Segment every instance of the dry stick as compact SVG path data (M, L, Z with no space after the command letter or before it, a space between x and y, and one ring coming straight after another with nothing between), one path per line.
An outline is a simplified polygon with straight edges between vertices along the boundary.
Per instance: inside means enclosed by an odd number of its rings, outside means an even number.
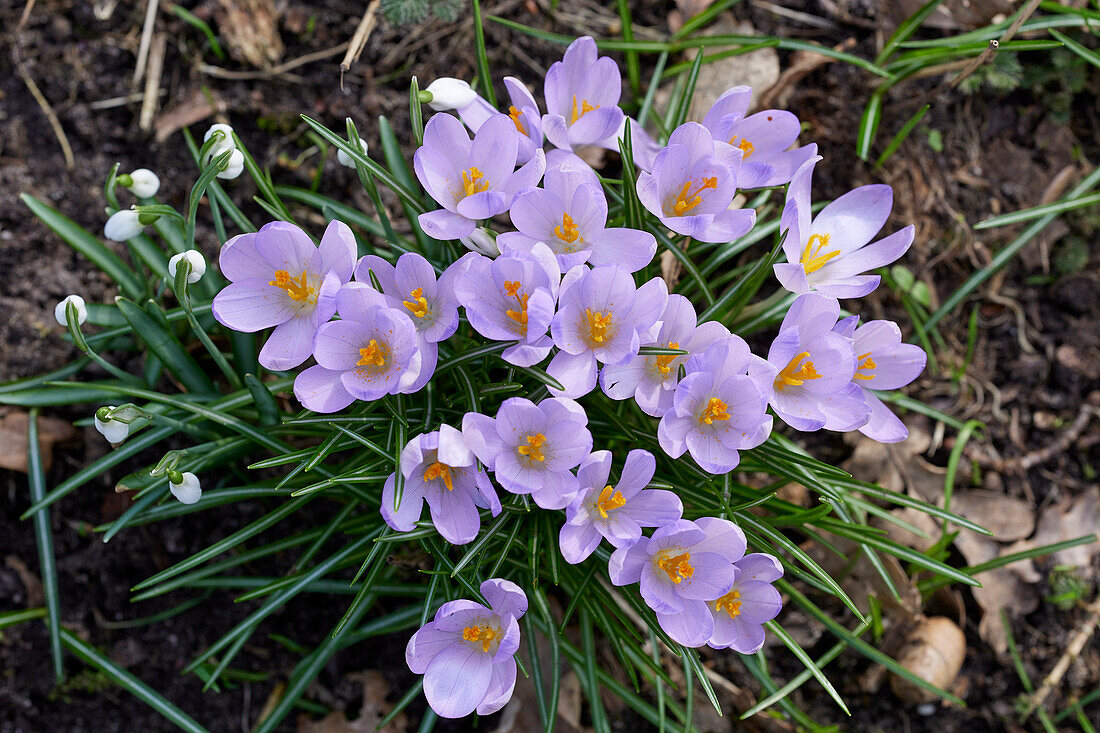
M163 33L156 33L154 39L148 65L148 70L139 120L139 126L141 130L148 131L152 126L158 100L158 95L163 69L163 64L166 52L167 36Z
M990 60L995 53L1000 43L1006 43L1014 37L1019 28L1034 12L1042 0L1030 0L1027 6L1019 13L1014 21L999 40L990 41L989 46L963 70L960 74L950 81L948 88L954 89L961 81L973 73L976 69Z
M15 34L19 34L28 20L31 12L35 4L36 0L27 0L18 23L15 29Z
M159 0L147 0L146 10L134 77L132 82L135 87L140 82L145 72L153 33L153 28Z
M24 68L21 61L16 60L15 64L18 72L34 98L47 117L50 125L61 146L66 162L66 168L72 171L75 167L75 159L70 144L58 118L52 107L33 80Z
M304 65L336 55L342 52L348 47L348 43L343 43L338 46L304 55L265 71L247 72L230 71L216 66L205 64L199 64L197 68L202 73L219 78L234 80L246 80L265 79L282 75L291 70Z
M340 64L340 87L343 91L343 78L344 72L348 71L352 63L358 59L376 23L375 15L381 0L371 0L347 48L347 52Z
M1100 415L1100 409L1089 403L1097 393L1093 393L1079 411L1073 423L1048 445L1019 457L1010 459L992 458L976 453L967 453L967 457L984 467L991 468L1000 473L1021 473L1052 459L1057 455L1068 451L1079 439L1093 416Z
M1086 609L1089 615L1085 622L1079 626L1063 654L1054 667L1041 684L1039 688L1031 697L1024 715L1024 720L1036 709L1042 705L1048 695L1060 682L1072 663L1080 654L1100 623L1100 595Z

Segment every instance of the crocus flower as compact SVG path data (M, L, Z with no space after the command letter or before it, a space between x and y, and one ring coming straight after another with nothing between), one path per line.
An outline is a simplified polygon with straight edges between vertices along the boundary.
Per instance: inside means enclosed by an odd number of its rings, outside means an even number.
M542 188L529 189L517 197L509 212L513 224L519 231L499 234L498 244L503 252L528 251L540 241L548 245L556 256L561 273L586 262L594 266L615 264L629 272L635 272L648 264L656 252L656 240L651 233L622 227L606 228L608 210L605 195L594 172L584 164L574 165L568 164L547 168Z
M518 341L501 353L504 360L519 366L529 366L542 360L549 353L552 343L546 333L554 313L560 277L556 260L546 245L537 243L530 251L520 251L491 260L475 253L467 254L447 270L455 270L453 285L456 298L465 308L469 323L486 338L499 341Z
M696 123L688 122L674 130L667 146L655 158L652 173L639 172L637 190L641 203L672 231L705 242L730 242L746 234L754 226L756 215L753 209L730 209L738 184L741 152L724 143L716 142L705 127Z
M901 331L893 321L875 320L859 325L857 315L839 321L833 330L852 339L857 365L852 384L857 387L861 398L870 407L870 416L867 422L858 428L861 433L879 442L890 443L905 440L909 434L907 428L871 390L892 390L907 385L919 376L927 362L927 355L918 345L901 343ZM827 420L824 428L837 430L831 420ZM836 423L844 422L842 414Z
M681 519L659 527L650 538L641 540L630 547L617 549L612 555L609 564L609 575L613 584L619 586L640 582L641 596L653 610L662 629L675 641L685 646L696 647L705 644L714 634L714 617L706 603L724 597L736 580L735 562L744 556L746 542L743 532L729 520L705 517L693 522Z
M537 405L526 398L507 399L500 407L495 418L469 412L463 417L462 431L470 447L485 466L494 471L498 483L505 489L516 494L531 494L536 504L545 509L562 509L570 504L580 488L577 478L571 473L591 451L592 438L587 426L587 417L582 408L571 400L552 398L544 400Z
M116 180L136 196L143 198L155 196L159 189L160 183L159 177L152 171L146 168L139 168L128 174L119 175Z
M605 394L613 399L622 400L634 397L640 407L645 413L655 417L662 417L672 405L676 386L679 382L680 368L691 354L701 353L717 340L730 335L729 331L717 321L708 321L698 325L695 311L689 300L680 295L671 294L660 320L660 329L652 342L642 345L663 348L684 350L689 353L682 355L635 355L623 364L605 366L600 373L600 384Z
M770 403L776 414L795 430L810 431L821 429L828 421L834 430L854 430L867 422L871 411L857 386L852 384L858 365L852 339L834 331L840 311L838 300L814 293L795 298L781 325L779 334L771 345L767 359L774 374Z
M511 118L503 114L492 117L479 128L472 141L462 123L449 114L436 114L428 121L424 131L424 144L414 154L414 170L425 190L444 208L419 215L419 223L428 235L437 239L447 240L468 237L474 230L478 220L488 219L507 210L518 192L539 182L545 169L545 157L541 149L536 150L530 161L515 171L519 135Z
M551 389L552 394L574 398L587 394L594 388L597 378L597 362L614 365L623 363L636 355L643 340L651 340L656 322L665 307L668 295L665 281L656 277L636 289L632 275L613 264L588 270L583 264L570 270L563 279L559 299L559 308L551 324L551 332L555 344L560 350L547 366L547 372L563 385L564 390Z
M468 543L476 537L480 529L479 507L489 509L494 517L500 513L501 505L493 487L484 471L478 468L474 457L461 432L448 425L441 425L440 430L417 436L407 443L401 454L400 466L404 479L404 487L399 506L395 507L395 475L391 474L385 482L382 494L381 513L388 525L397 531L406 532L413 530L421 515L424 501L428 504L434 526L448 542L458 545Z
M892 263L908 250L914 238L914 227L910 225L873 243L868 244L885 223L892 208L892 188L886 184L863 185L833 200L811 220L810 188L813 169L820 156L814 156L799 167L788 189L786 202L781 219L781 228L788 232L782 246L788 262L774 264L775 275L784 288L798 295L815 291L832 298L854 298L866 296L879 285L880 276L860 274Z
M816 143L793 150L788 150L797 138L801 129L801 124L795 115L786 111L769 109L747 116L752 90L750 86L738 86L724 92L706 114L703 123L714 139L728 144L743 151L742 164L738 173L738 186L743 189L781 185L789 182L798 168L817 152Z
M356 251L354 235L346 225L338 221L331 222L326 229L318 248L301 229L291 223L278 221L267 224L257 232L241 234L229 240L221 250L220 265L223 275L231 281L214 299L212 312L217 321L228 328L244 332L254 332L275 327L259 354L259 364L274 371L292 369L306 360L312 351L314 336L319 326L330 319L336 311L336 293L351 277Z
M85 301L81 296L74 294L70 294L56 304L54 312L55 318L59 325L68 327L68 308L70 304L75 308L76 319L77 325L81 325L86 322L88 315L87 307Z
M559 149L571 150L581 145L597 144L616 134L623 123L624 113L618 106L621 93L621 76L617 65L610 57L598 57L596 43L592 38L585 36L573 41L567 49L562 60L551 65L545 77L544 86L547 113L543 118L543 130L550 143Z
M516 663L513 656L519 648L520 632L517 620L527 611L527 599L518 586L504 579L491 579L481 583L480 590L490 607L468 600L457 600L442 604L432 621L420 628L409 641L406 650L406 660L411 672L424 675L424 693L430 707L439 715L446 718L461 718L475 711L480 715L489 715L501 709L511 697L516 679Z
M772 419L766 412L768 401L767 382L770 372L761 375L744 340L732 334L716 341L702 354L689 358L687 375L676 388L671 409L666 412L658 426L658 439L663 449L673 458L677 458L687 450L704 470L717 474L727 473L739 464L739 451L758 446L766 440L772 429Z
M427 104L435 111L454 110L465 125L472 131L477 132L485 121L501 112L471 88L467 82L451 78L437 79L425 90L433 95L433 100ZM541 149L543 141L542 124L537 102L526 86L515 77L504 77L504 83L509 95L510 103L507 112L520 136L517 157L518 163L523 164L533 157L536 149Z
M774 618L782 608L782 598L772 583L783 576L782 566L776 558L766 553L750 554L735 562L736 579L729 591L719 598L707 604L714 618L714 632L706 644L717 649L731 648L742 654L755 654L763 645L765 636L762 624Z
M176 499L182 503L188 505L196 503L201 497L202 491L200 483L196 475L191 472L181 472L171 471L169 474L169 490Z
M192 249L172 256L169 260L167 266L167 272L171 278L175 278L180 262L186 260L190 268L187 278L187 282L192 284L198 282L205 273L207 266L206 260L199 251Z
M655 467L654 456L647 451L636 448L627 455L618 484L612 485L609 481L612 454L605 450L593 452L580 465L577 475L581 491L567 509L567 521L560 531L559 543L563 557L571 564L579 563L592 554L603 536L615 547L626 547L641 539L641 527L657 527L680 519L683 509L680 499L671 491L644 489L653 478Z
M391 307L383 295L362 283L351 283L340 289L336 299L340 320L323 324L318 330L314 340L314 355L318 363L300 373L294 383L295 397L309 410L326 413L343 409L355 399L370 401L388 394L415 392L422 365L422 355L419 349L415 327L406 310Z

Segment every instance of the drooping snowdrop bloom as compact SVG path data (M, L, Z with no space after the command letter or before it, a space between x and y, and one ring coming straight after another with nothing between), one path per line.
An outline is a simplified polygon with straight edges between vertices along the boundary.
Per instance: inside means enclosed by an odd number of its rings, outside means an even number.
M187 282L191 284L198 282L206 272L207 266L206 260L199 251L192 249L173 256L168 260L167 271L171 278L175 278L180 263L186 260L190 268L187 278Z
M385 482L382 494L381 513L388 525L397 531L406 532L413 530L422 513L423 503L427 501L434 526L448 542L457 545L468 543L476 537L480 529L479 507L489 509L494 517L501 512L501 504L485 472L477 467L475 457L460 431L443 424L439 430L417 436L407 443L401 454L401 469L404 479L404 487L399 505L394 508L396 477L392 473Z
M436 79L426 90L434 96L428 104L434 111L455 111L463 123L472 131L476 133L484 122L500 112L471 88L467 82L451 78ZM541 149L543 141L542 124L537 102L526 86L515 77L504 77L504 83L509 95L510 103L507 112L520 136L517 157L517 162L522 165L533 157L536 149Z
M526 398L507 399L500 407L495 418L469 412L463 417L462 431L467 443L484 465L494 471L498 483L509 492L517 494L531 494L536 504L545 509L563 509L571 503L580 488L577 478L571 473L591 451L592 438L587 426L587 417L582 408L571 400L552 398L544 400L537 405Z
M449 114L436 114L428 121L424 131L424 144L414 154L414 171L425 190L444 208L419 215L419 224L430 237L446 240L468 237L474 230L478 220L488 219L507 210L518 192L539 182L545 169L545 156L540 148L519 170L515 170L519 135L511 118L502 114L493 116L479 128L472 141L461 122Z
M568 151L583 145L598 144L617 134L623 122L625 115L618 105L621 94L621 77L617 64L609 57L599 57L595 40L586 36L573 41L564 54L563 59L551 65L544 80L544 93L548 113L543 118L543 131L552 145Z
M623 227L607 228L607 200L597 178L588 166L565 165L547 168L542 188L529 189L517 197L509 212L513 224L519 231L499 234L497 241L503 252L528 251L537 243L542 242L549 246L556 256L561 271L566 272L573 267L587 262L593 266L615 264L629 272L635 272L648 264L656 252L656 240L651 233Z
M337 149L336 157L339 165L352 169L356 169L356 161L343 150ZM358 147L360 151L363 155L367 155L369 147L365 140L360 139ZM348 141L354 148L354 141L350 140Z
M909 249L914 237L914 227L910 225L873 243L868 244L886 222L892 208L892 188L886 184L863 185L833 200L811 220L811 180L814 167L821 157L815 155L798 168L788 189L780 227L788 232L782 246L788 262L774 264L775 275L784 288L798 295L814 291L832 298L854 298L866 296L878 286L881 277L862 273L891 264Z
M393 308L382 294L361 283L350 283L339 290L336 299L340 320L325 323L319 327L313 340L313 353L318 363L300 373L294 383L295 397L309 410L326 413L342 409L356 399L367 401L375 400L387 394L408 393L416 390L423 363L415 326L405 310Z
M682 355L635 355L623 364L605 366L600 373L600 386L611 399L623 400L633 397L644 412L655 417L661 417L671 408L676 387L679 382L679 370L691 354L701 353L717 340L730 335L729 331L717 321L708 321L698 325L695 311L689 300L680 295L671 294L660 320L660 328L653 342L642 345L671 349L680 349L689 353Z
M789 182L798 168L818 151L815 143L793 150L788 150L795 142L801 129L801 124L795 115L787 111L770 109L747 116L752 90L750 86L738 86L724 92L706 114L703 123L716 141L723 142L743 151L742 164L738 173L738 186L743 189L781 185Z
M920 375L927 363L927 356L923 349L914 344L902 343L900 330L896 323L883 320L870 321L861 325L857 316L852 316L840 321L833 330L852 339L857 365L852 384L858 388L859 395L871 410L868 422L858 428L861 433L877 441L887 443L900 442L908 437L908 429L871 390L886 390L897 389L910 383ZM840 429L832 425L833 420L826 420L825 429ZM844 423L842 414L835 422Z
M441 77L434 80L424 89L426 102L434 111L459 111L472 103L480 95L464 80L448 77Z
M225 180L231 180L240 176L244 167L244 155L237 147L232 127L223 123L218 123L211 126L205 134L203 140L205 144L216 133L221 133L221 138L213 146L204 160L204 165L230 150L231 154L221 171L217 174L217 178Z
M735 562L736 579L729 591L719 598L707 604L714 618L714 632L706 644L717 649L731 648L742 654L754 654L763 646L765 635L762 624L775 618L782 606L782 598L772 583L783 576L782 566L776 558L765 553L750 554Z
M567 509L567 520L559 535L559 543L563 557L571 564L579 563L590 556L603 537L616 547L626 547L641 539L641 527L657 527L680 519L683 509L681 501L672 491L644 489L652 479L655 471L655 459L648 451L637 449L628 453L618 484L612 485L609 480L612 457L610 451L603 450L594 452L580 464L577 475L581 491Z
M159 177L152 171L146 168L139 168L128 174L119 175L116 180L135 195L141 198L148 198L156 195L159 190L160 182Z
M554 314L560 277L556 260L546 245L539 243L527 251L520 251L491 260L473 253L466 255L447 270L456 270L453 279L454 293L459 303L465 307L468 320L475 330L487 338L499 341L518 341L502 353L503 360L518 366L528 366L540 362L549 353L552 342L547 332Z
M406 660L411 672L424 675L424 693L430 707L439 715L446 718L460 718L476 711L478 715L489 715L501 709L511 697L516 679L516 663L513 656L519 648L520 632L517 620L527 611L527 599L518 586L504 579L488 579L480 585L480 592L490 603L489 608L470 600L455 600L442 605L432 621L420 628L409 641L406 650Z
M143 215L136 211L129 209L122 209L111 215L105 224L104 231L104 236L113 241L124 242L141 234L145 226L150 221L140 221L143 217L149 220L157 218L151 215Z
M730 209L737 188L741 152L724 143L716 142L705 127L696 123L688 122L674 130L666 147L656 156L652 173L639 172L637 190L641 203L672 231L705 242L730 242L751 231L757 214L751 209Z
M185 472L169 471L169 490L176 499L182 503L188 505L196 503L201 498L202 490L200 483L196 475L191 472Z
M259 363L270 370L286 370L298 366L308 358L312 350L314 335L321 324L329 320L336 311L336 292L350 280L355 260L356 244L351 230L343 222L335 221L329 223L318 247L298 226L280 221L267 224L257 232L238 235L227 242L220 252L221 273L231 282L213 300L213 316L225 327L244 332L253 332L275 327L259 355Z
M77 325L82 325L86 322L88 315L86 303L82 297L74 294L70 294L56 304L54 312L55 318L60 325L68 327L68 306L71 304L75 309L76 319Z
M594 388L597 380L597 362L614 365L624 363L637 354L641 343L652 339L658 318L664 310L668 295L665 281L656 277L636 289L632 276L620 267L610 265L589 269L582 264L570 270L563 279L559 299L559 306L551 324L551 334L559 351L547 365L547 372L561 383L565 390L550 389L552 394L574 398L587 394Z
M767 415L769 371L761 374L744 340L733 334L716 341L703 353L688 360L689 372L676 388L671 408L666 412L658 426L658 440L670 457L677 458L687 450L703 469L714 474L726 473L739 465L739 451L758 446L766 440L772 429L772 417Z
M130 424L120 420L111 419L108 415L104 414L104 419L101 419L100 414L110 408L101 408L95 412L93 419L93 423L96 430L113 446L121 443L128 437L130 430Z
M679 520L660 526L650 538L641 540L630 547L617 549L611 556L608 573L613 584L619 586L640 582L641 596L653 610L662 629L675 641L685 646L698 647L706 643L714 634L715 622L707 602L717 600L729 592L736 579L735 563L744 556L746 541L743 532L730 521L706 516L695 521Z
M497 257L500 253L496 240L496 235L485 227L478 227L473 230L469 236L459 238L460 243L467 249L473 252L492 258Z
M779 333L770 348L767 360L774 375L770 404L779 417L796 430L815 431L829 423L836 430L846 431L856 429L868 422L870 410L858 387L851 383L859 366L851 339L833 330L840 312L838 300L814 293L795 298L781 325Z

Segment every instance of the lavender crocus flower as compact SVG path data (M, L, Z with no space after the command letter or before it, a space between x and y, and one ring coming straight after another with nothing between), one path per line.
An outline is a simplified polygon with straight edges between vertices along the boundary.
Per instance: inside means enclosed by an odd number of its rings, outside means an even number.
M533 157L536 149L541 149L543 142L542 122L537 102L526 86L519 80L513 77L504 77L504 83L509 95L510 103L507 112L520 136L517 157L517 163L524 164ZM468 128L476 133L487 120L501 112L470 88L467 83L466 88L470 93L462 96L463 105L459 106L447 104L428 103L432 108L438 111L453 109Z
M494 517L501 512L501 504L485 472L477 467L474 455L461 432L448 425L441 425L440 430L417 436L407 443L401 454L401 469L404 479L404 487L399 506L395 507L395 475L391 474L385 482L382 494L381 513L388 525L399 532L412 531L421 515L424 501L428 504L434 526L449 543L460 545L473 541L480 529L479 507L489 509Z
M406 648L406 660L411 672L424 675L424 693L430 707L439 715L446 718L460 718L476 711L478 715L489 715L501 709L511 697L516 679L516 663L514 657L520 642L520 632L517 620L527 611L528 602L522 590L512 582L501 579L488 579L480 585L480 592L490 604L488 608L474 601L458 600L442 604L432 621L426 624L413 635Z
M448 240L467 237L473 232L478 220L488 219L507 210L518 192L539 182L545 169L545 155L538 148L531 159L518 170L514 170L517 159L519 133L508 115L495 115L482 124L471 142L465 127L450 114L437 114L430 118L424 130L424 144L414 154L414 170L425 190L444 208L420 215L418 221L428 235L437 239Z
M858 316L852 316L840 321L832 330L852 339L857 365L852 384L858 388L862 399L870 409L869 420L858 428L861 433L877 441L887 443L900 442L908 437L908 429L871 390L884 390L897 389L910 383L920 375L927 363L927 355L918 345L901 343L901 331L893 321L875 320L859 325ZM824 428L840 430L827 420ZM844 422L842 414L836 422Z
M455 270L453 286L457 301L464 306L471 325L486 338L501 341L518 340L501 354L504 360L519 366L529 366L542 360L549 353L552 342L546 333L554 313L560 277L556 260L546 245L538 243L528 251L520 251L491 260L475 253L469 253L449 268Z
M737 188L742 152L728 145L714 140L707 129L698 123L688 122L674 130L667 146L656 156L652 173L639 172L637 186L639 198L644 206L674 232L705 242L730 242L746 234L755 224L756 212L751 209L730 209Z
M612 458L610 451L596 451L582 462L576 475L582 490L567 509L567 521L560 531L559 543L563 557L571 564L579 563L591 555L603 537L616 547L626 547L641 539L641 527L656 527L681 519L683 507L680 499L671 491L644 489L653 478L656 460L647 450L631 450L625 461L619 482L613 486L608 482Z
M840 311L838 300L813 293L795 299L781 325L779 334L771 345L767 360L774 375L770 403L776 414L795 430L815 431L830 423L831 429L845 431L857 429L869 420L870 410L862 395L862 390L852 382L858 366L852 339L834 331Z
M562 60L551 65L545 77L544 86L547 113L543 118L543 131L553 146L569 151L579 146L597 144L616 134L623 123L624 113L618 106L621 93L621 78L617 64L609 57L599 57L595 41L586 36L577 39L568 47Z
M880 276L859 274L892 263L908 250L914 238L914 227L910 225L873 243L868 244L885 223L892 208L892 188L886 184L863 185L833 200L811 220L810 188L813 169L820 157L815 155L798 168L788 189L780 227L788 232L782 246L788 262L774 264L775 275L784 288L798 295L814 291L833 298L858 298L871 293L880 283Z
M687 450L703 469L714 474L726 473L739 465L739 451L758 446L766 440L772 429L772 417L766 414L769 372L761 373L744 340L732 334L716 341L704 353L688 359L688 374L676 388L671 409L664 414L658 427L658 440L670 457L677 458Z
M609 575L613 584L619 586L640 582L641 596L653 610L662 629L676 642L689 647L703 646L712 636L715 628L714 617L706 603L724 597L736 580L735 562L744 556L746 542L743 532L730 521L705 516L695 521L679 520L658 528L649 539L643 539L630 547L617 549L612 555L609 564Z
M392 265L379 257L371 255L361 258L357 264L354 273L355 281L374 287L370 275L374 275L393 307L405 309L416 325L417 333L428 343L440 342L451 336L458 327L458 304L453 291L453 272L444 272L438 279L432 266L421 254L408 252L398 258L396 265Z
M536 504L545 509L563 509L571 503L580 488L577 478L570 472L591 452L592 438L587 426L587 417L582 408L572 400L552 398L544 400L537 405L526 398L507 399L500 407L495 418L469 412L463 418L462 431L469 446L484 465L494 471L498 483L505 489L516 494L531 494Z
M339 411L356 399L371 401L384 395L414 391L423 364L414 324L407 314L390 306L383 295L360 283L350 283L340 289L336 299L340 320L324 324L317 332L314 343L314 355L318 363L298 374L294 386L295 397L308 409L324 413Z
M530 189L518 195L509 212L513 224L519 231L499 234L497 242L503 252L528 251L539 241L548 245L556 256L561 271L566 272L573 267L587 262L593 266L615 264L629 272L635 272L650 263L656 250L656 240L651 233L622 227L606 228L608 208L605 195L594 172L583 163L579 165L567 164L547 169L542 188Z
M220 252L220 267L224 276L231 282L215 296L212 310L215 320L235 331L252 332L275 327L259 354L259 363L267 369L278 370L292 369L306 360L312 351L314 336L320 325L329 320L336 311L336 292L350 280L355 259L356 243L351 231L343 222L334 221L329 224L318 247L301 229L291 223L278 221L267 224L257 232L238 235L227 242Z
M782 598L772 583L782 577L783 569L778 560L771 555L761 553L747 555L735 563L736 579L730 590L718 599L707 603L714 617L714 632L706 644L717 649L731 648L742 654L755 654L763 645L765 636L762 624L776 617L782 606Z
M612 265L590 269L582 264L570 270L563 279L559 297L559 308L551 324L551 332L555 344L560 350L547 365L547 372L563 385L564 390L549 389L553 395L575 398L586 394L594 388L597 380L597 363L620 364L637 355L641 342L651 340L657 319L664 309L668 296L666 283L661 278L654 278L636 289L631 275L619 267Z
M742 164L738 173L738 186L743 189L781 185L789 182L798 168L818 151L815 143L792 150L788 150L800 134L801 124L795 115L787 111L770 109L747 116L752 90L750 86L737 86L724 92L706 114L703 123L716 141L724 142L743 152Z
M701 353L717 340L730 335L729 331L717 321L708 321L698 325L695 311L690 301L680 295L671 294L660 320L660 328L653 342L642 345L688 351L686 355L635 355L623 364L605 366L600 373L600 384L605 394L614 399L621 400L634 397L644 413L660 418L671 408L676 387L679 382L679 369L691 354Z

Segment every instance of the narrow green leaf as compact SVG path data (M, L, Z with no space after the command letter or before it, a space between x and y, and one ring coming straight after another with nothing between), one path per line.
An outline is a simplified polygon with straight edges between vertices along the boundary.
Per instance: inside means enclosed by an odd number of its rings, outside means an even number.
M1020 210L985 220L973 225L975 230L988 229L1028 221L1049 214L1058 214L1077 209L1100 204L1100 192L1078 198L1060 201L1050 204Z
M912 116L909 119L892 139L883 152L875 162L875 167L881 167L896 151L916 126L924 117L931 106L926 104Z
M935 10L942 0L929 0L912 15L902 22L888 40L881 51L875 59L875 63L881 65L888 61L901 44L908 39L916 32L931 13Z
M62 656L60 605L61 601L53 545L53 539L48 512L40 512L34 515L35 536L39 559L41 580L47 608L51 658L56 681L60 684L65 678ZM32 504L42 502L45 496L45 474L40 452L38 425L38 408L34 408L29 412L28 425L28 474Z
M165 366L189 391L200 394L208 394L215 393L215 387L198 364L177 339L136 303L120 296L116 298L116 304L132 328L134 333Z

